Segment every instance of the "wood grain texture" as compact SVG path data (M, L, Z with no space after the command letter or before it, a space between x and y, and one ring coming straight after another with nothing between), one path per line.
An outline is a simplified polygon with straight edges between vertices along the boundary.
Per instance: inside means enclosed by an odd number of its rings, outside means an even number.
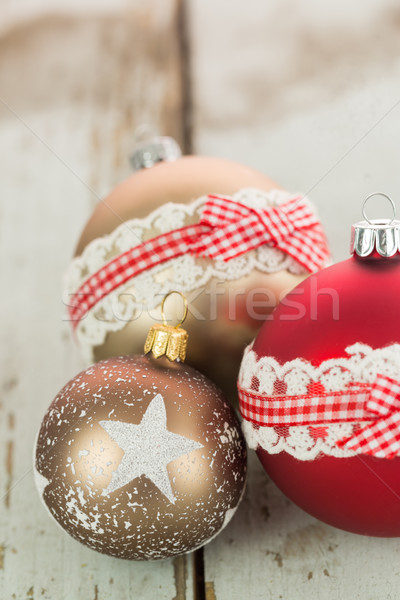
M395 600L398 596L400 581L400 542L396 539L382 539L365 537L343 532L322 523L305 513L286 498L267 477L253 452L250 457L250 468L248 486L244 501L229 526L205 551L206 600L241 600L246 597L255 600L283 599L281 600L318 599Z
M236 0L222 0L212 5L201 0L191 0L191 23L193 100L193 141L195 151L231 158L258 168L289 189L311 191L310 196L317 204L337 259L347 257L351 222L360 219L360 204L365 195L377 188L392 194L399 204L398 157L396 151L400 130L400 89L398 85L400 70L399 5L388 0L345 3L321 3L315 0L299 3L294 0L255 0L250 5ZM374 539L345 533L320 523L294 505L269 481L252 451L247 496L230 525L204 552L206 600L275 600L396 599L400 585L400 541L395 539Z
M132 563L109 558L90 551L67 536L48 516L35 489L32 473L32 453L36 433L45 410L59 389L83 367L70 336L69 323L63 321L64 310L61 292L61 280L79 234L95 203L129 172L128 156L136 126L149 121L161 130L182 139L181 68L177 30L177 1L152 0L148 2L129 2L129 10L107 14L45 16L52 3L37 3L37 11L28 18L15 19L2 29L0 40L0 199L1 378L0 389L0 599L127 600L133 598L188 600L193 598L192 556L154 563Z
M149 121L186 143L192 126L196 151L233 158L259 168L290 189L312 189L338 258L346 254L349 223L358 218L360 197L377 187L396 195L399 190L396 150L400 131L395 104L399 98L399 16L397 3L387 0L324 5L314 0L299 4L291 0L255 0L250 6L238 0L188 1L191 22L192 96L183 94L179 50L188 51L177 35L179 0L107 1L72 2L62 8L52 0L1 0L0 47L0 233L1 371L0 394L0 599L97 600L138 598L193 600L193 556L155 563L130 563L95 554L66 536L46 515L34 487L31 465L34 437L45 409L63 384L83 366L70 337L68 323L62 321L63 308L60 280L82 227L95 202L130 171L126 157L130 150L136 125ZM296 508L268 480L253 455L246 498L230 526L205 549L204 600L331 599L395 600L400 584L399 541L356 537L323 525ZM194 102L194 121L183 105Z
M236 0L222 0L214 5L198 0L191 0L191 21L193 100L193 140L195 151L235 159L259 169L289 190L307 192L316 204L327 231L335 260L348 257L350 225L361 218L360 204L366 195L378 189L398 198L400 194L396 151L400 132L400 89L398 84L400 72L400 8L396 0L357 0L350 3L285 0L254 0L250 5Z

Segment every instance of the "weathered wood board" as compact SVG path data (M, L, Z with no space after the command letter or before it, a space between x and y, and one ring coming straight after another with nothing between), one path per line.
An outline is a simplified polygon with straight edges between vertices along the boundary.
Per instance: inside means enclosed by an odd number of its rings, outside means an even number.
M359 536L343 532L322 523L305 513L286 498L266 476L253 452L250 458L250 470L246 495L231 524L216 540L205 549L205 572L206 600L240 600L245 597L254 600L298 600L304 598L310 600L353 599L362 600L397 599L400 587L400 543L398 539L382 539Z
M35 436L45 409L59 389L83 366L70 336L69 323L63 321L61 281L80 231L94 204L130 171L127 158L132 146L135 127L148 122L182 140L181 68L177 28L178 3L173 1L130 2L128 8L106 15L92 3L92 14L63 15L45 16L55 3L30 3L30 11L17 13L14 4L2 0L5 18L1 26L0 49L0 174L1 201L0 230L1 348L0 449L0 599L94 600L144 598L190 600L193 596L192 556L155 563L133 563L111 559L86 549L67 536L48 517L35 490L32 473L32 455Z
M195 151L228 157L258 168L289 189L310 192L328 232L336 260L347 257L351 223L360 219L360 204L365 196L376 189L392 194L399 204L398 143L400 128L400 48L398 3L386 1L339 3L321 3L315 0L299 3L294 0L244 3L224 0L210 5L199 0L191 0L192 77L193 83L193 143ZM400 586L400 541L393 539L376 539L347 534L318 522L288 501L267 477L253 455L246 497L230 525L205 551L206 600L258 600L393 599L398 597ZM371 216L377 216L375 206Z
M360 206L366 195L378 189L400 199L397 146L400 132L400 6L393 0L357 0L350 3L312 0L299 3L294 0L255 0L249 4L233 0L221 0L212 5L201 0L191 0L191 28L193 99L193 143L196 151L231 158L260 169L289 190L306 192L316 204L328 234L335 260L348 257L350 225L361 218ZM390 215L390 207L377 201L371 212L372 217Z
M179 54L183 35L178 29L183 5L189 10L194 151L229 157L259 168L290 189L309 191L327 228L336 258L346 256L350 223L358 219L360 200L376 187L396 196L400 188L397 175L400 100L399 11L395 1L376 0L335 3L254 0L250 5L237 0L201 1L155 0L70 2L64 6L49 0L0 0L0 301L1 305L0 462L0 599L97 600L142 598L202 600L201 584L194 590L193 556L156 563L130 563L103 557L77 544L48 519L34 487L31 467L34 438L44 410L61 386L83 366L71 340L68 323L62 321L61 278L80 231L95 202L130 172L127 158L136 126L148 121L188 146L189 89L181 87L188 58ZM324 599L396 599L400 585L400 542L353 536L323 525L294 506L270 483L253 455L246 498L228 528L205 549L205 600Z

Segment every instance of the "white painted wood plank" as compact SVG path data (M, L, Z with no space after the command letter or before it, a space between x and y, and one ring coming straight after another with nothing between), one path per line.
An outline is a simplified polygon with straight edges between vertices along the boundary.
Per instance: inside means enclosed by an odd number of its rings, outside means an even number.
M62 321L61 278L71 256L79 233L95 202L129 171L127 157L136 125L148 120L180 137L179 65L176 41L176 1L148 2L127 15L58 18L41 16L15 30L4 32L0 39L0 95L9 107L0 103L0 300L1 304L0 461L0 596L2 600L33 598L73 600L95 600L139 598L189 600L193 598L192 557L154 563L133 563L102 556L83 547L63 533L48 516L34 487L31 465L34 439L44 411L63 384L82 368L78 350L72 343L68 323Z
M360 204L365 195L378 189L391 193L400 207L397 149L400 130L400 47L398 3L388 0L355 1L350 3L284 0L255 1L223 0L214 4L192 0L190 10L192 50L193 112L193 142L196 151L235 159L258 168L289 189L310 192L327 230L336 260L347 257L351 223L360 218ZM400 585L400 541L395 539L374 539L345 533L320 523L288 501L268 479L252 452L248 491L243 504L228 527L205 551L206 600L331 599L341 598L381 600L397 598Z
M152 0L145 5L141 0L114 0L110 2L106 0L72 0L60 3L55 0L18 0L1 0L0 5L1 10L0 31L15 27L22 24L29 24L34 20L46 16L64 16L79 17L108 16L131 17L139 10L152 14L152 21L169 23L170 10L171 4L162 0Z
M242 505L238 510L231 523L205 551L205 561L207 600L240 600L247 598L254 600L299 600L303 599L312 600L393 600L397 598L400 585L400 543L398 539L382 539L366 537L343 532L322 523L305 513L288 500L266 476L256 456L252 452L247 492Z
M400 65L399 4L394 0L357 0L350 3L288 0L255 0L247 4L236 0L222 0L212 4L198 0L191 0L192 75L194 91L194 143L196 151L235 159L260 169L289 190L308 192L317 205L328 233L335 258L339 260L348 256L350 224L360 218L360 204L367 194L378 189L393 195L400 207L400 187L397 149L400 132Z

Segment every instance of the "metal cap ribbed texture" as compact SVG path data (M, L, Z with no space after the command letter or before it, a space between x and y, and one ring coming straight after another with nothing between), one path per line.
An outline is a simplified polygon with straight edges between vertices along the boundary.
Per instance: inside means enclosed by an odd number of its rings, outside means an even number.
M144 349L145 354L151 352L155 358L159 358L165 355L169 360L174 361L179 359L182 363L185 361L188 336L187 331L182 328L159 324L154 324L149 331L145 344Z
M134 171L152 167L158 163L165 161L171 162L180 158L182 154L179 146L173 138L165 136L155 136L137 145L133 153L130 157L130 162Z
M400 221L396 220L392 221L388 220L375 220L373 221L362 221L357 223L352 226L351 251L361 257L365 257L371 254L376 250L381 257L390 257L400 250Z
M370 256L375 250L381 257L390 257L400 251L400 221L395 219L396 215L396 207L392 199L387 195L381 192L375 192L367 197L364 201L362 207L362 213L365 219L352 225L351 244L350 252L362 257ZM393 211L393 215L392 219L369 219L366 213L365 206L368 200L375 196L380 196L386 198L390 203Z

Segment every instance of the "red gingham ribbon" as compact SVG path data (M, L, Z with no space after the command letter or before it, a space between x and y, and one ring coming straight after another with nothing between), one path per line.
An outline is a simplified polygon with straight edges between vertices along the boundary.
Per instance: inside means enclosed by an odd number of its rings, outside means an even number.
M375 419L373 423L364 427L350 438L339 441L338 446L383 458L393 458L400 453L400 385L397 381L379 374L374 383L368 400L366 404L366 409L375 415Z
M373 384L357 384L353 389L313 396L306 395L292 396L269 396L246 390L238 386L241 415L246 419L261 426L285 426L352 422L373 421L358 429L351 437L338 441L337 446L377 457L391 459L400 453L400 383L384 375L378 375Z
M259 208L250 208L229 198L213 195L209 195L203 209L199 223L168 232L138 245L112 259L84 282L72 297L68 312L75 327L89 310L112 291L130 279L144 271L159 264L187 253L206 258L218 258L227 261L265 244L278 248L291 256L308 270L312 272L324 266L329 257L329 252L324 232L316 216L302 197L296 197L277 207Z

